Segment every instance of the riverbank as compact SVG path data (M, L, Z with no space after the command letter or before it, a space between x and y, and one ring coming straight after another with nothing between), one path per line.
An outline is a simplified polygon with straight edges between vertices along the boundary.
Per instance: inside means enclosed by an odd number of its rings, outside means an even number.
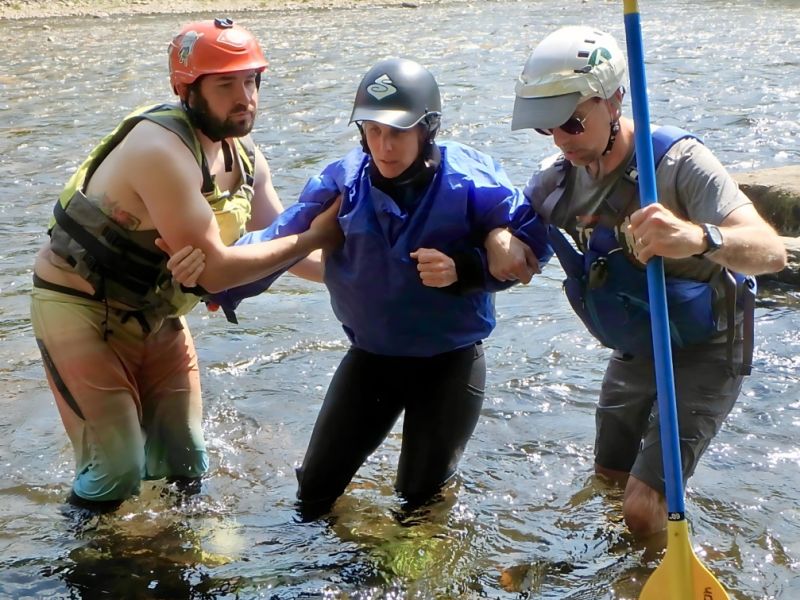
M238 12L260 10L283 10L322 9L387 6L403 6L414 8L424 4L438 4L456 2L464 0L229 0L223 3L212 0L172 0L168 3L161 0L0 0L0 19L17 19L86 16L101 18L114 15L212 12L226 15Z

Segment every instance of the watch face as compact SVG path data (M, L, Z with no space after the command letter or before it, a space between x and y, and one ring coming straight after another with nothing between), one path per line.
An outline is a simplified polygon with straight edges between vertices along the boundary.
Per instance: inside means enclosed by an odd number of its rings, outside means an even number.
M703 227L707 242L707 246L706 253L720 249L723 244L723 239L721 231L716 225L708 224L704 224Z

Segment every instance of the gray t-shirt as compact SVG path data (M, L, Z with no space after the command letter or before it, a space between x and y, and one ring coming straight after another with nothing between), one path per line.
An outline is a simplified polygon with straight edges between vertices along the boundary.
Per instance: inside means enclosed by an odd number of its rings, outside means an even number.
M679 141L671 147L658 166L656 173L658 201L679 217L697 223L706 222L719 225L733 210L751 203L714 155L700 142L691 137ZM593 179L584 167L572 167L569 172L564 193L549 215L550 222L567 231L581 248L596 223L607 224L609 218L619 221L610 206L604 201L626 170L632 153L615 171L598 180ZM665 272L671 276L707 281L720 269L716 263L704 258L689 257L685 259L665 259ZM537 206L537 198L542 199L555 189L561 177L552 172L557 155L543 162L540 170L532 176L525 189L525 195ZM619 244L630 251L633 241L626 238L627 217L624 222L615 224ZM625 211L628 215L639 207L634 201Z

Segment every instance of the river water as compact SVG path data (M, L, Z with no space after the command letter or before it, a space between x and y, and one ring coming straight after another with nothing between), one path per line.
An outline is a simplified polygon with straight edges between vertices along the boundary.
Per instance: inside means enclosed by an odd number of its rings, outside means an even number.
M329 378L347 346L323 287L286 276L267 294L243 303L238 327L198 308L190 317L203 367L206 431L213 464L201 495L180 503L155 482L115 514L81 523L61 512L72 474L72 454L46 384L27 316L32 262L60 187L94 143L135 106L169 99L165 46L187 15L2 21L6 43L0 71L0 167L4 192L0 197L0 466L0 597L17 599L88 598L275 598L537 598L585 600L635 598L662 556L631 540L620 520L621 493L591 477L595 403L607 354L579 325L560 292L561 269L553 263L532 284L497 295L499 325L485 345L489 370L486 404L456 481L446 489L443 501L415 525L399 521L392 483L399 447L399 426L359 472L329 521L305 524L295 521L293 468L300 463ZM402 7L254 12L235 16L261 39L271 63L261 91L262 110L253 136L269 157L282 202L290 204L307 178L356 143L354 127L347 125L354 90L362 74L379 58L401 54L428 65L441 83L445 108L442 137L464 141L494 154L521 186L535 163L550 153L547 140L531 132L509 132L514 82L533 44L557 26L592 22L624 39L621 3L593 0L563 2L483 0ZM764 289L758 304L756 365L738 404L686 489L693 544L702 560L737 599L800 599L800 396L798 389L800 298L796 289ZM794 0L656 0L642 3L652 114L661 123L682 125L698 133L732 171L779 166L800 161L800 4Z

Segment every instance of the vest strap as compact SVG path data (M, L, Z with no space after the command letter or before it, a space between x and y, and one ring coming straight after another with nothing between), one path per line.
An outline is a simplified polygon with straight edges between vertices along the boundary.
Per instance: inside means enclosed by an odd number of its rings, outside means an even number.
M137 294L145 294L152 285L157 282L161 273L160 269L132 261L125 260L121 254L104 245L73 219L62 206L60 202L56 202L54 210L55 218L60 227L87 252L86 263L91 270L95 270L103 277L117 282Z

